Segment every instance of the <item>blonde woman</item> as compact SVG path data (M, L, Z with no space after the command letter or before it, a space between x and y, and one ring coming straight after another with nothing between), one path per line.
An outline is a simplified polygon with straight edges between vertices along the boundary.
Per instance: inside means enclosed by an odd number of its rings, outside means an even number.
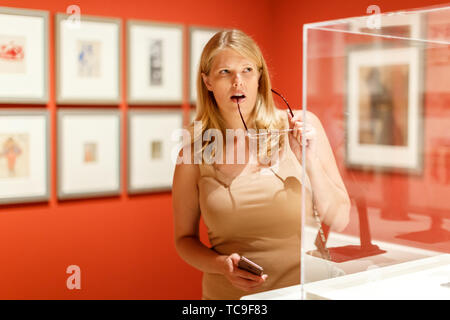
M303 121L301 109L291 114L276 108L271 91L268 69L258 46L249 36L238 30L217 32L203 49L197 79L197 106L196 123L199 127L190 126L191 139L179 154L179 159L183 159L175 168L172 193L173 201L175 244L178 253L187 263L203 272L202 299L238 299L244 295L294 285L300 283L300 256L302 183L306 186L306 217L313 217L313 203L322 222L337 230L342 230L348 222L350 203L345 187L339 174L331 148L319 119L308 111L307 121ZM242 255L264 268L264 274L256 275L237 267ZM199 222L201 215L207 227L211 248L204 245L199 239ZM302 181L302 135L305 140L307 180ZM246 134L225 139L230 130L239 131ZM257 148L251 148L255 137L266 137L257 140ZM212 158L206 159L205 154L213 149ZM262 154L268 155L263 162Z

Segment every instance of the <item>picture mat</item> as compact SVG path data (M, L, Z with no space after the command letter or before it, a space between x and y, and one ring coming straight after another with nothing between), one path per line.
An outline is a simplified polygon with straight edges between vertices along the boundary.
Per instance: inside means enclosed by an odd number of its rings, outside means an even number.
M183 53L183 30L178 27L165 27L148 24L140 24L128 23L130 42L128 54L129 68L129 102L150 101L172 101L181 103L182 99L182 87L183 79L182 75ZM149 39L162 39L162 50L163 58L162 73L163 83L161 86L150 86L150 62L148 58L149 50Z
M114 192L120 190L120 119L118 114L94 114L90 115L86 114L75 114L61 113L59 122L60 130L59 141L60 155L60 173L60 182L59 193L61 197L72 194L80 194ZM93 163L84 164L85 143L97 143L97 161Z
M59 34L59 65L61 69L59 71L59 94L58 101L71 100L75 101L80 100L120 100L120 72L119 59L120 55L119 48L120 25L116 23L107 21L101 22L86 20L81 20L80 29L71 28L71 21L62 18L58 25L60 27ZM100 72L99 77L94 77L91 79L85 77L81 78L78 75L78 40L96 42L101 44L99 63ZM80 99L80 92L83 92L82 96Z
M16 115L6 116L0 112L0 134L21 134L28 133L29 139L29 149L28 153L30 158L28 162L28 177L0 178L0 203L17 198L23 199L30 197L48 197L48 169L47 129L47 115ZM6 157L0 157L0 166L6 166ZM2 146L0 146L1 153Z
M47 65L46 48L47 44L46 37L46 19L42 17L5 14L0 13L0 35L4 36L25 37L25 49L24 60L26 73L4 73L0 72L0 101L6 99L34 99L45 100L47 97Z
M183 115L181 111L169 112L129 112L129 190L132 191L158 189L170 189L172 185L176 156L181 148L181 134L176 135L176 130L181 129L183 124ZM152 161L149 150L151 141L163 141L161 158Z

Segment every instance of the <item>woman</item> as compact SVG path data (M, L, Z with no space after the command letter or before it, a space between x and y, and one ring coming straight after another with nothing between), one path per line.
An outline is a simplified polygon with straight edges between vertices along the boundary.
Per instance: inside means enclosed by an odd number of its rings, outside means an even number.
M209 40L202 53L197 81L197 120L201 130L190 127L191 140L178 155L185 160L176 165L172 190L173 198L175 241L177 251L186 262L204 273L202 285L203 289L202 299L238 299L244 295L298 284L300 280L300 240L302 183L307 186L306 216L313 216L313 198L320 220L336 230L342 230L347 224L350 205L349 199L335 162L329 143L319 120L311 113L307 112L308 126L303 121L301 111L294 112L294 117L276 108L273 100L267 66L257 45L249 36L238 30L218 32ZM225 132L230 129L242 131L244 127L249 130L271 129L292 129L288 134L270 135L258 146L259 154L251 149L252 142L248 135L237 147L234 139L225 139ZM224 136L215 142L224 142L212 155L224 153L212 163L201 157L213 143L206 132L211 129L215 129ZM264 267L264 275L258 276L237 267L241 255ZM201 214L207 227L211 248L204 245L199 239L199 221ZM242 146L246 152L244 162L222 163L223 155L230 156L242 150ZM303 135L306 141L306 165L309 180L302 182L302 158L301 145ZM275 165L260 160L261 149L271 157L279 155ZM195 150L195 143L200 141L202 150Z

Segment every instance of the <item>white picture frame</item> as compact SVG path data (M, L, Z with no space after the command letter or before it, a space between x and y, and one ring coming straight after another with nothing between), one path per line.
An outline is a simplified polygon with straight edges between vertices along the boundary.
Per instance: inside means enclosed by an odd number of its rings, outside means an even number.
M0 103L15 104L44 104L48 103L48 67L49 63L48 50L48 11L18 9L14 8L0 7L0 30L2 30L0 37Z
M61 104L88 104L115 105L120 103L122 95L121 84L121 29L122 24L121 19L97 17L82 15L77 25L68 15L59 13L55 15L56 40L56 103Z
M72 109L58 110L58 189L58 199L68 199L87 198L119 195L121 190L121 113L117 110L90 109L86 110Z
M191 104L196 104L197 94L197 78L199 65L202 52L204 48L207 43L215 34L222 29L212 28L191 26L189 34L190 44L189 48L190 72L189 100Z
M170 24L139 20L127 20L127 67L128 81L127 100L129 105L181 105L183 98L183 91L184 83L183 79L184 57L184 26L177 24Z
M419 49L412 47L364 47L349 49L347 68L347 82L346 163L346 167L381 171L402 172L414 174L421 174L423 169L423 140L422 101L421 97L423 90L423 58ZM405 99L395 100L388 92L394 83L402 86ZM387 91L380 94L385 100L382 107L377 104L377 113L372 112L371 101L375 101L373 94L382 89ZM367 82L371 73L371 87ZM375 79L377 83L377 88L373 87ZM393 78L394 73L397 77Z
M0 204L9 204L29 202L42 202L49 200L49 165L50 159L48 113L47 111L33 111L22 109L4 109L0 111Z
M151 192L170 191L172 187L173 173L175 168L176 158L181 147L182 134L180 134L183 127L183 111L179 109L168 109L136 110L132 110L128 111L128 193L133 194Z

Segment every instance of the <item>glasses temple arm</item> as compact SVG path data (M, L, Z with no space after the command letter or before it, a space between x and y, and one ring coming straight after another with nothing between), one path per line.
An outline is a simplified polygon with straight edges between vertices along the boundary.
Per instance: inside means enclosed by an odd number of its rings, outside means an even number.
M237 104L240 116L246 130L247 132L248 130L248 129L242 115L239 104L238 102Z
M287 106L289 110L292 117L294 117L293 111L292 110L289 104L285 98L279 93L273 89L271 89L271 91L283 99L283 100Z

